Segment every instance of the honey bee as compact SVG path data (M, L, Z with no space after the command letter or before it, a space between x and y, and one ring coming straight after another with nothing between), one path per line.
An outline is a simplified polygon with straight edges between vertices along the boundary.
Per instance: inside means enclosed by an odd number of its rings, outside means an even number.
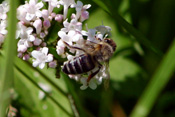
M70 75L76 75L86 73L93 70L96 66L98 68L96 71L91 73L88 77L87 82L88 82L99 72L102 67L102 64L100 63L105 63L106 66L108 66L109 60L113 54L116 48L116 44L115 43L112 39L108 38L106 38L104 39L99 41L98 43L89 41L85 41L84 47L82 48L77 47L69 45L68 43L64 42L66 46L73 49L80 50L84 52L85 53L81 55L74 58L73 59L66 62L64 64L62 68L62 71L67 74ZM87 49L84 49L85 48Z

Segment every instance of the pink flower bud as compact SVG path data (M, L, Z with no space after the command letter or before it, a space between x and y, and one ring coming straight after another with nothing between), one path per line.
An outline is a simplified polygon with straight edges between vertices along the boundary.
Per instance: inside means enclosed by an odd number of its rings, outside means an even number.
M54 18L56 15L56 13L51 13L51 16Z
M36 38L33 43L35 46L39 46L42 42L42 40L37 38Z
M77 16L73 13L71 16L71 19L75 19L76 17Z
M44 38L46 36L44 32L41 32L40 34L40 38Z
M48 33L48 31L46 30L44 30L45 35L49 34Z
M41 46L46 47L47 46L46 42L43 42L41 45Z
M89 12L87 11L82 11L81 16L81 21L83 21L89 18Z
M20 58L24 57L23 56L23 53L19 52L17 56Z
M51 68L55 68L57 66L57 62L55 61L51 61L53 62L49 62L49 67Z
M23 60L27 61L27 59L28 61L30 57L29 54L25 54L23 57Z
M59 14L58 13L55 17L55 20L59 22L62 22L63 18L63 15Z
M44 20L43 24L46 29L50 27L51 25L50 21L48 20Z
M37 47L36 50L39 51L40 51L40 48L42 47Z
M23 21L18 22L21 23L23 25L25 25L25 22Z

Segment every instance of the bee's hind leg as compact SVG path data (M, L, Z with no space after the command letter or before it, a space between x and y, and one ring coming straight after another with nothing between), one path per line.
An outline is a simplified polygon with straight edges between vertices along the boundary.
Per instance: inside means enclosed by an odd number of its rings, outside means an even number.
M89 82L100 70L102 66L100 63L99 66L98 70L94 72L88 76L87 83L89 83Z

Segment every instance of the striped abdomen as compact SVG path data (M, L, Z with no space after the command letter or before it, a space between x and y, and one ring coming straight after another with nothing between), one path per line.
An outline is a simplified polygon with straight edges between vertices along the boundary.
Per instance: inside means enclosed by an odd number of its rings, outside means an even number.
M91 56L87 54L82 54L84 55L81 55L77 57L72 60L71 60L64 64L63 68L62 69L63 72L67 74L81 74L89 71L93 69L94 68L95 68L94 62L92 60Z

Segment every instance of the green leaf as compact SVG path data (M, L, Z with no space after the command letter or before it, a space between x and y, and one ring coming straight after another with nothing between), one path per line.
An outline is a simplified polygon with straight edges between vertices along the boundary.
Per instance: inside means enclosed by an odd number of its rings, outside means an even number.
M146 117L149 113L155 102L158 96L162 90L166 85L169 80L175 69L175 59L174 61L175 55L175 40L174 40L168 51L162 60L159 66L153 76L150 82L144 91L138 102L135 107L131 114L131 117Z
M5 116L7 107L9 106L11 99L11 93L13 86L13 64L16 48L15 38L16 30L16 21L17 23L16 16L16 11L18 0L14 1L15 0L10 0L10 10L8 16L8 32L7 37L5 41L4 49L5 51L4 58L0 63L3 67L2 71L0 72L1 76L1 80L0 95L0 116L3 117Z

